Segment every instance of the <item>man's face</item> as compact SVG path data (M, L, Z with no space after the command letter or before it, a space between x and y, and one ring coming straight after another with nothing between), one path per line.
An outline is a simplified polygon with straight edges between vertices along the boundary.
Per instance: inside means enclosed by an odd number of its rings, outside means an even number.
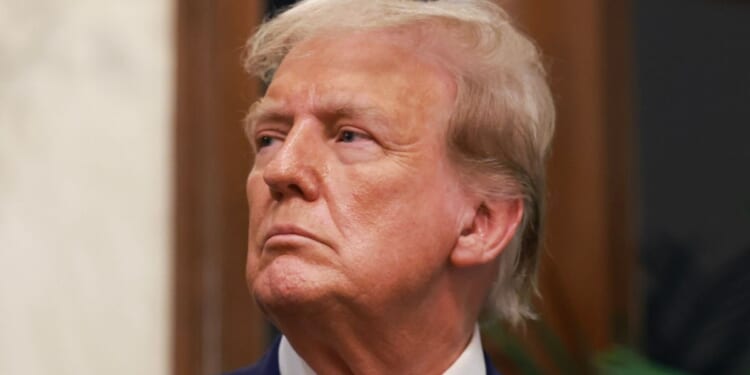
M446 156L445 133L455 97L455 86L449 75L430 60L397 43L394 34L370 32L343 37L310 39L294 48L279 67L264 99L254 110L249 134L258 151L246 185L250 210L247 279L255 299L272 315L285 309L343 307L373 312L401 304L418 303L421 297L436 292L449 266L449 256L461 229L461 215L468 201Z

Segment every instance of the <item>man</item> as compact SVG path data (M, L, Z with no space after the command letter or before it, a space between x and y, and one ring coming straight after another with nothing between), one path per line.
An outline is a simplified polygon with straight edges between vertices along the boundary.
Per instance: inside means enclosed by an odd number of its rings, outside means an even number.
M483 310L515 323L531 315L526 297L532 292L543 209L544 163L553 132L554 110L537 49L509 23L507 15L489 0L443 0L427 2L402 0L305 0L263 25L249 42L248 70L269 82L267 93L250 111L246 132L254 146L254 164L246 183L250 210L247 279L251 293L264 313L284 335L259 363L235 374L487 374L496 373L483 354L476 322Z

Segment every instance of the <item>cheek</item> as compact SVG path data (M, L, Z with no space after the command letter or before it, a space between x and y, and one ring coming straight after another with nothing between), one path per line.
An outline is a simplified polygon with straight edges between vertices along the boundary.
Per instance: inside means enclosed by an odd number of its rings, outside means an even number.
M412 258L428 257L432 254L438 258L445 255L456 227L457 215L455 200L457 196L454 191L445 189L445 183L439 174L420 174L416 170L407 173L373 176L367 179L367 183L350 183L352 201L346 211L350 213L351 219L344 222L350 232L358 233L351 239L359 241L361 246L379 251L379 256L399 262ZM431 253L424 254L424 250Z
M270 192L268 187L265 183L260 172L251 171L246 182L246 194L249 212L249 229L248 233L249 239L249 246L253 246L254 242L254 236L258 230L270 199Z
M342 255L351 267L348 277L356 284L383 298L398 297L421 291L430 284L446 265L455 241L456 221L443 193L444 187L431 184L418 185L417 181L424 181L423 176L410 176L399 175L392 178L382 177L370 179L371 183L349 183L352 198L342 211L349 214L343 221L342 231L345 235L347 247ZM374 284L378 285L377 290L371 290Z
M262 172L254 170L250 172L246 181L246 196L248 203L248 205L251 210L260 204L265 198L265 197L271 195L268 187L265 183L262 176Z
M455 199L458 193L457 187L457 178L453 177L446 166L440 158L434 157L422 157L354 171L346 175L347 187L356 209L350 212L363 215L368 215L367 219L373 222L382 221L385 217L395 219L413 217L425 217L435 220L435 218L428 216L450 205L448 200ZM434 150L426 152L429 156L441 154L441 150L436 146Z
M349 197L341 208L342 223L345 229L351 233L356 233L357 238L368 241L382 241L386 235L393 236L403 220L408 220L415 195L413 184L413 171L399 167L387 166L381 166L365 169L348 172L346 178L347 183L342 185L347 191L337 195L341 197Z

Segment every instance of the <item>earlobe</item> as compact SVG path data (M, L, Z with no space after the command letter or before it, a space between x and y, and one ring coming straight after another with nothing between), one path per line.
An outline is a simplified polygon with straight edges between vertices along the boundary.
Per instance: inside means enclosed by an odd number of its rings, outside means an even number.
M463 228L451 255L451 263L457 267L467 267L489 263L495 259L511 241L523 216L523 202L520 198L499 200L491 202L484 202L474 210L472 220Z

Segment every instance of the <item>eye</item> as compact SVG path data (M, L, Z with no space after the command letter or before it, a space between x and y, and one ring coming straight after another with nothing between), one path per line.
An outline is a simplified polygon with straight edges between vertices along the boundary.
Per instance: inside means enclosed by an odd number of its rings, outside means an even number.
M337 142L352 143L358 140L363 139L370 139L370 137L365 134L358 132L350 130L341 130L337 138Z
M257 148L259 149L270 146L276 140L272 137L267 135L263 135L265 136L261 136L257 139L256 144Z

